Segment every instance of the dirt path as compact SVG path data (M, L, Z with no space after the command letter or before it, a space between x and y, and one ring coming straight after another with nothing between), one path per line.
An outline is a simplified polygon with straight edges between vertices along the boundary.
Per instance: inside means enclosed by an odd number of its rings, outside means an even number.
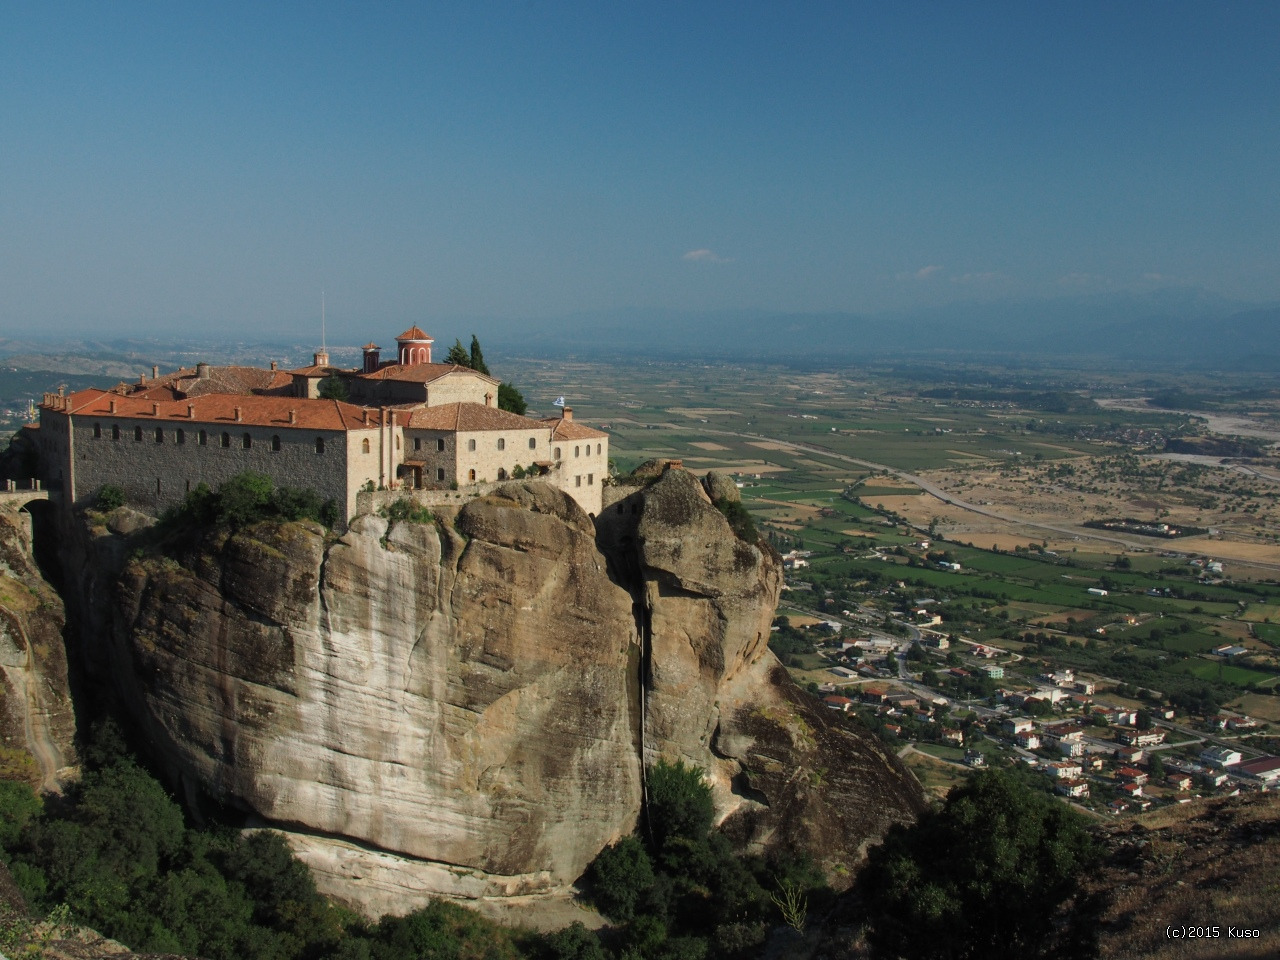
M22 669L9 672L9 680L20 692L24 705L24 739L39 768L41 775L41 791L61 794L61 787L57 775L64 765L64 759L50 732L45 711L41 702L38 686L42 679L35 663L33 647L19 618L11 615L10 622L19 631L20 639L26 649L26 663Z

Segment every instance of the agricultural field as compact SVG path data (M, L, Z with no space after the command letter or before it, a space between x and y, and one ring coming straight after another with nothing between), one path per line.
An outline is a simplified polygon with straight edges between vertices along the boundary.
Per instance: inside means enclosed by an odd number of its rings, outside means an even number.
M946 632L1018 652L1028 662L1021 679L1044 667L1070 667L1106 679L1112 688L1135 688L1271 713L1280 662L1280 466L1269 443L1280 438L1280 404L1273 391L1240 388L1241 401L1232 407L1232 384L1212 386L1216 409L1204 415L1147 404L1118 376L1037 370L1034 377L972 370L809 372L781 368L656 364L622 368L583 363L557 366L545 400L564 393L581 419L610 430L616 467L624 471L653 456L681 460L688 470L731 473L760 530L781 551L806 550L808 566L789 573L789 579L810 590L786 595L795 612L821 613L873 602L888 610L922 597L936 601ZM526 360L516 383L549 375L553 367ZM1223 437L1210 430L1231 423L1250 425L1252 437ZM1178 536L1144 536L1135 526L1176 528ZM1228 644L1246 648L1229 659L1212 652ZM822 671L806 662L801 681L817 680ZM525 390L532 407L545 403L537 391ZM1099 523L1119 520L1131 525L1104 529ZM959 570L939 568L942 555Z

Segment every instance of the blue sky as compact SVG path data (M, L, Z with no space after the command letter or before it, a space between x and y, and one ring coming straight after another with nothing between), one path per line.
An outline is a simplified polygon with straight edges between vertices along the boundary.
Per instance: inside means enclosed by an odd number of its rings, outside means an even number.
M8 5L0 29L0 337L35 328L45 332L300 333L314 326L322 288L335 335L392 334L409 321L429 328L461 318L538 318L627 308L879 312L968 300L1134 291L1189 284L1244 301L1280 301L1280 73L1275 54L1280 5L1269 3L652 3L60 4Z

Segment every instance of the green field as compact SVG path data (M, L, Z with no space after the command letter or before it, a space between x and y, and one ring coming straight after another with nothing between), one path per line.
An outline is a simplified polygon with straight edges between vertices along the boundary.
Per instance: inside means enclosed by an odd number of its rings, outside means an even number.
M696 474L715 469L739 474L743 499L760 529L781 550L799 547L811 551L810 566L794 576L815 589L792 597L813 609L828 597L841 608L867 602L886 610L917 597L932 597L947 609L947 631L1022 651L1029 657L1107 676L1138 686L1174 692L1206 687L1223 703L1251 683L1269 691L1276 677L1263 662L1223 664L1200 656L1251 626L1255 636L1280 647L1280 582L1199 584L1185 561L1159 556L1159 548L1129 555L1126 569L1115 569L1115 556L1089 544L1058 557L990 551L939 541L876 510L877 500L914 494L917 490L876 465L909 472L963 468L968 464L1009 465L1082 456L1112 457L1124 447L1123 432L1175 430L1186 421L1176 414L1088 409L1053 414L1000 400L999 373L940 368L914 382L891 369L830 372L688 364L611 367L574 363L539 366L531 361L514 379L556 377L547 396L570 395L578 418L608 423L615 462L624 470L650 457L680 458ZM1008 387L1025 394L1027 382L1046 382L1046 390L1087 394L1096 387L1095 377L1037 370ZM983 401L944 400L920 395L946 377L974 378ZM962 566L959 572L941 571L913 545L926 537ZM1054 640L1050 647L1022 639L1035 634ZM1092 586L1108 589L1106 597L1087 593Z

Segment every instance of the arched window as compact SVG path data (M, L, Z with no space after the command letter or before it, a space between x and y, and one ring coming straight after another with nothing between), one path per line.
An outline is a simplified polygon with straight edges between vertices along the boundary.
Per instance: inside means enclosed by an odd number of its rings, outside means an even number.
M437 481L442 482L445 480L445 472L444 468L437 468L436 473L436 477Z
M231 438L229 433L223 432L220 439L222 448L229 448L231 444Z
M438 438L436 441L436 450L439 452L443 452L445 449L445 442L444 438Z
M112 439L118 441L120 438L120 428L118 424L112 424Z
M599 443L597 443L596 448L596 455L600 455L602 451L602 445Z
M475 469L470 469L468 477L469 482L475 482L476 478L476 473Z
M245 433L242 437L242 445L243 449L251 449L252 445L252 439L250 433Z
M468 451L474 452L476 449L476 440L471 438L468 442Z
M362 440L362 453L366 454L370 453L370 440L366 438Z
M562 452L561 448L557 447L554 450L554 459L559 460L561 459Z
M163 443L164 437L163 428L157 427L154 432L155 442L158 443Z
M279 435L273 435L271 442L271 448L273 452L280 452L282 447L281 443L281 439Z
M397 450L401 449L401 437L398 435L396 435L395 440L395 447Z
M175 433L175 442L180 445L185 444L185 432L183 428L178 428Z
M501 451L505 450L505 439L500 437L497 441L497 450Z
M324 454L325 450L325 442L323 437L317 437L315 441L315 452L318 454Z
M504 468L499 468L497 472L497 478L499 481L503 481L507 479L506 472Z
M198 434L198 444L201 446L206 446L208 441L208 436L207 431L201 429Z
M101 423L94 423L93 428L93 438L101 438L102 434Z
M530 437L528 441L528 446L530 450L536 449L537 442L535 437Z
M134 436L135 442L140 442L143 437L143 431L141 426L135 426Z
M575 446L574 451L574 456L576 457L580 456L580 448L579 446Z

